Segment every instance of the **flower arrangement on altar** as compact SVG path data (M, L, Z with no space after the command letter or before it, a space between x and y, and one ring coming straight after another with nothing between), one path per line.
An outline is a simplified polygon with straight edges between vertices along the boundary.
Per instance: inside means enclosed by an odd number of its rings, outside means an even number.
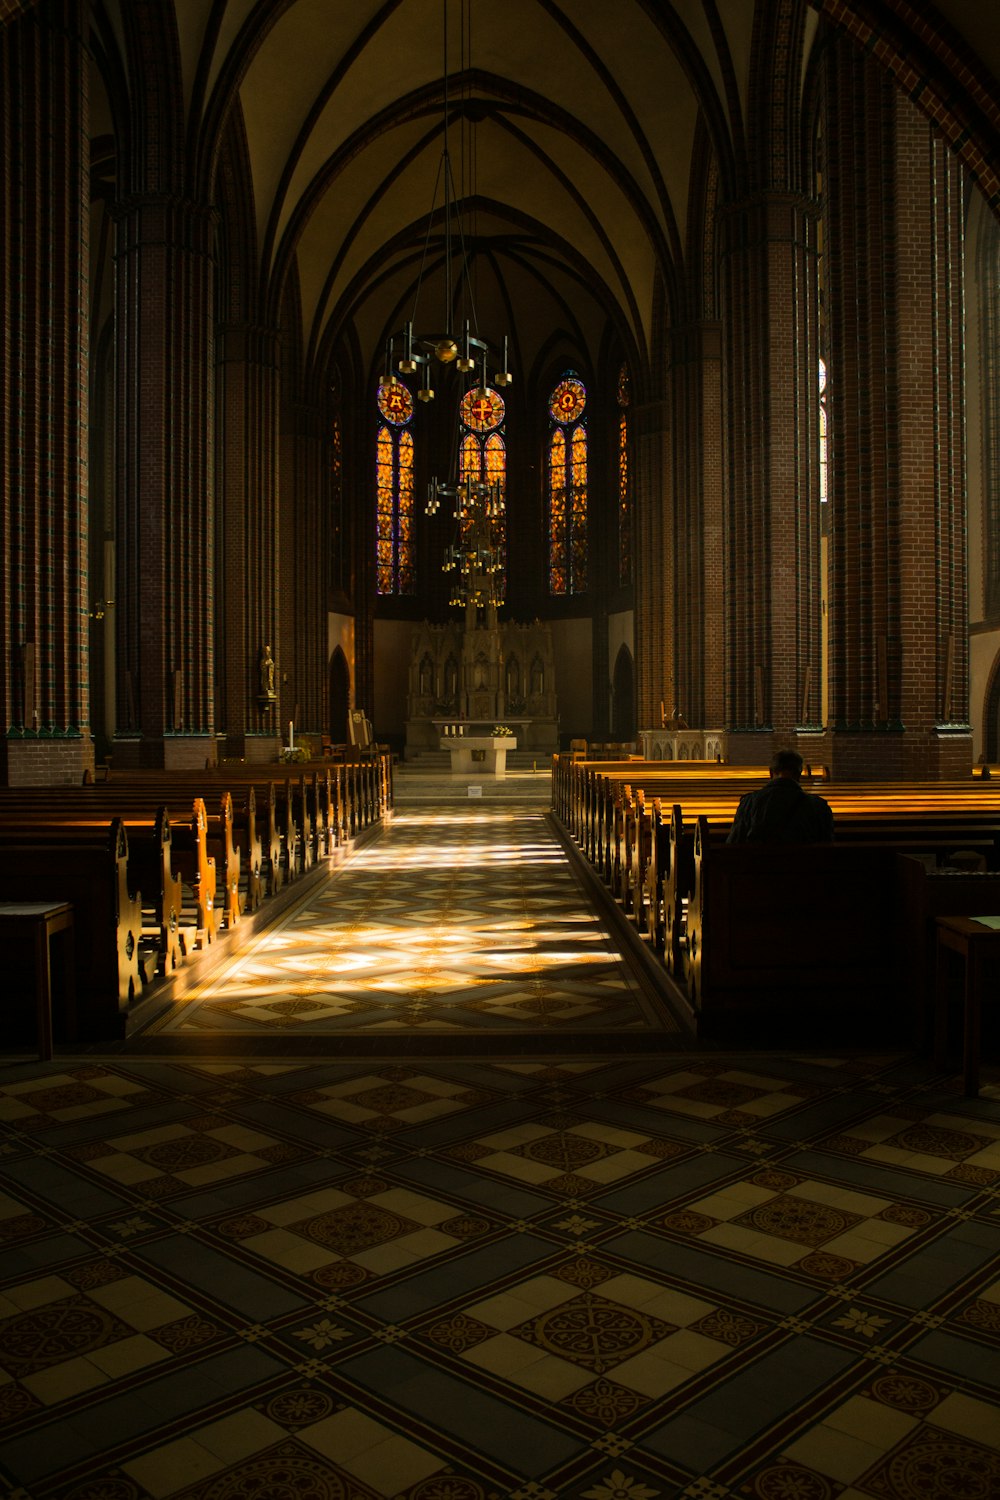
M493 738L502 737L512 737L514 732L511 728L505 725L497 725L492 729L491 734Z

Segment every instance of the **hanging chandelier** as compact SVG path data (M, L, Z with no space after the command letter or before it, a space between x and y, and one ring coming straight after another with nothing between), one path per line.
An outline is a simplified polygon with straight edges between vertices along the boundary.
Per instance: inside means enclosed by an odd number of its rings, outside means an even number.
M435 371L452 368L472 378L461 405L483 408L500 399L489 389L489 369L493 366L493 384L501 389L511 384L506 335L499 356L489 341L480 336L461 214L452 167L449 138L451 106L448 54L448 0L442 0L443 62L443 109L442 156L435 183L411 317L399 332L386 339L384 384L389 390L401 384L399 376L421 375L417 399L425 404L435 399ZM498 477L483 479L460 473L450 483L431 477L424 514L437 516L443 502L451 502L455 530L453 541L444 552L443 571L451 577L450 605L496 606L504 566L502 528L505 508L504 485ZM417 331L420 294L428 260L439 190L442 186L444 308L441 321L436 331ZM456 289L470 314L462 319L460 330L455 327ZM458 253L458 282L453 270ZM457 443L454 459L458 470Z
M396 383L396 374L422 376L417 398L424 403L434 400L434 365L446 368L452 364L463 374L479 373L478 387L483 391L487 388L489 364L495 365L494 384L502 388L512 383L508 364L508 340L505 335L499 359L489 342L480 336L462 222L451 161L450 142L451 105L448 54L447 0L442 0L443 66L443 120L441 161L434 188L412 314L401 331L387 339L384 381L390 385ZM428 258L439 187L443 188L442 218L444 239L443 252L444 295L443 317L437 332L416 332L416 323L421 289ZM472 315L464 317L460 332L454 326L454 284L453 263L457 244L459 255L459 276L464 299Z

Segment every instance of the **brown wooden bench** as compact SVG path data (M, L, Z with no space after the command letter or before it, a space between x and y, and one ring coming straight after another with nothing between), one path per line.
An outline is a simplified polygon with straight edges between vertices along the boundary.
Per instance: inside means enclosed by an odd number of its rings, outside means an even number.
M695 829L695 887L687 916L688 996L700 1036L743 1042L808 1040L836 1046L855 1044L860 1033L868 1045L898 1040L905 1008L900 945L902 927L895 852L890 848L837 845L728 845L711 841L706 819L700 818Z
M123 1036L128 1007L141 991L139 960L142 913L139 898L130 891L128 872L128 840L123 822L113 818L107 825L60 836L55 829L48 838L19 841L18 836L0 838L0 900L70 901L74 910L77 1027L82 1040Z

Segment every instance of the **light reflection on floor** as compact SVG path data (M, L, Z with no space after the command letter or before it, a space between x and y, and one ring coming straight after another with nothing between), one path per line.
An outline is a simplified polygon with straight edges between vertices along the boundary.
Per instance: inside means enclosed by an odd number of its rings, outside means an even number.
M442 810L398 814L376 841L359 850L275 928L263 934L222 970L197 988L160 1023L156 1030L247 1031L279 1025L303 1032L355 1034L391 1028L518 1032L524 1029L663 1029L664 1018L649 999L632 965L590 905L548 821L538 809L521 806L495 812Z

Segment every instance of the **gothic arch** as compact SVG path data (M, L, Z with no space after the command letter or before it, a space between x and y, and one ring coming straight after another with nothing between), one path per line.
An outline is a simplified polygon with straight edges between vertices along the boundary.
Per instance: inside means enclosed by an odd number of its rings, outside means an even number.
M616 657L613 675L613 721L612 728L615 741L628 743L634 739L636 728L635 693L635 671L632 653L624 643L620 648Z
M1000 759L1000 650L998 650L990 669L984 705L983 730L983 753L988 762L995 763Z
M350 669L342 648L338 646L331 655L329 666L329 726L330 738L334 743L343 744L347 742L348 736L347 727L350 704Z

